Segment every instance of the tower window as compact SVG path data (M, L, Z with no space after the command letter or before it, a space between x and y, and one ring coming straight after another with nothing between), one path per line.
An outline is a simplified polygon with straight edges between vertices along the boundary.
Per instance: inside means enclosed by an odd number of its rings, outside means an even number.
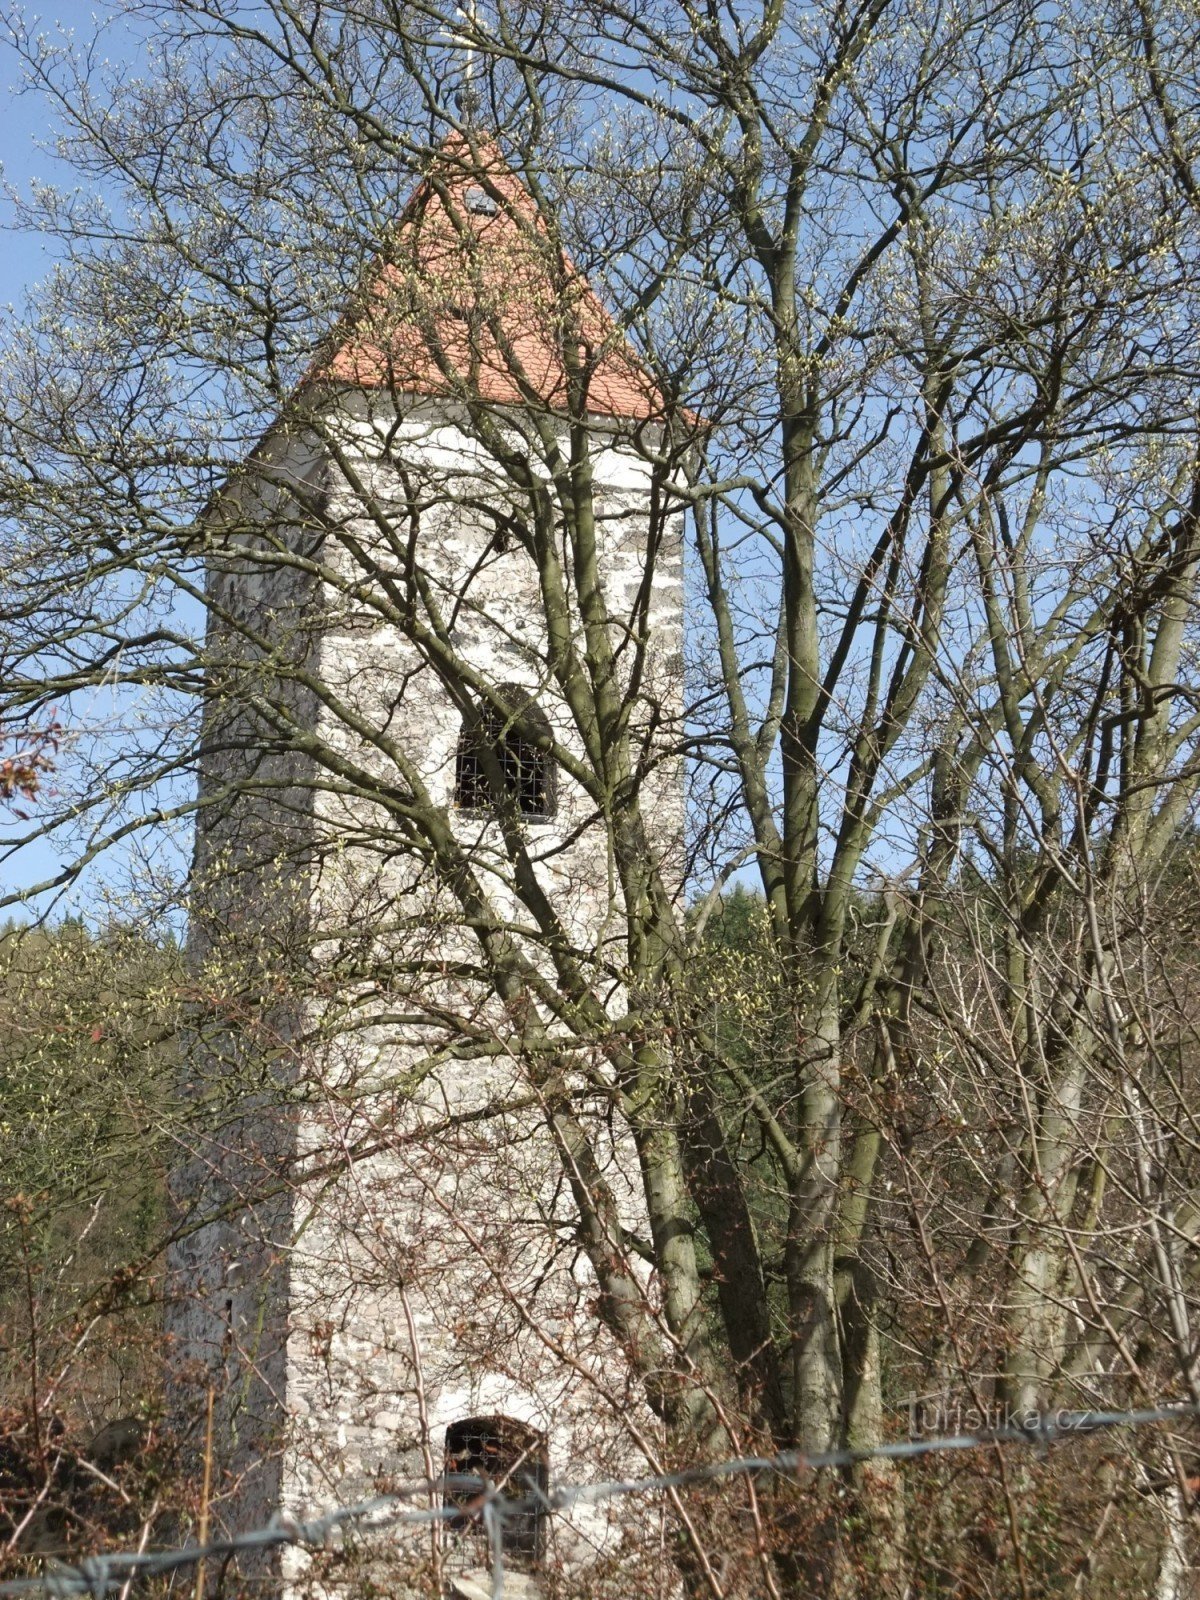
M482 187L477 185L472 185L465 190L464 197L466 208L472 214L487 216L493 216L497 214L498 207L493 196Z
M506 798L513 800L522 815L537 818L552 818L556 809L556 771L549 747L553 734L548 720L527 691L518 685L500 685L493 693L505 710L488 709L481 714L477 728L463 727L456 754L455 799L459 809L478 814L494 810L497 802Z
M444 1503L447 1508L467 1508L476 1503L481 1490L477 1483L455 1481L461 1479L481 1479L497 1488L506 1500L514 1502L513 1509L502 1508L501 1541L504 1558L526 1568L536 1566L544 1554L548 1463L544 1436L521 1422L502 1416L471 1417L451 1424L446 1430ZM481 1516L464 1513L449 1519L449 1527L462 1536L464 1553L472 1564L490 1566L487 1534Z

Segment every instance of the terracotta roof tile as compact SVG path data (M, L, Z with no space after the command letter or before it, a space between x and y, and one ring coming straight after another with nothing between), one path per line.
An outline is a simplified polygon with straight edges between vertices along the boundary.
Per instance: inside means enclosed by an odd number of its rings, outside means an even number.
M310 375L310 380L429 396L475 398L497 405L540 405L560 413L570 410L570 365L579 385L577 410L624 419L647 419L665 415L664 397L572 261L552 245L533 200L494 146L484 144L472 157L464 140L454 135L443 148L432 176L420 184L405 209L386 259L370 274L359 304L335 335L333 350Z

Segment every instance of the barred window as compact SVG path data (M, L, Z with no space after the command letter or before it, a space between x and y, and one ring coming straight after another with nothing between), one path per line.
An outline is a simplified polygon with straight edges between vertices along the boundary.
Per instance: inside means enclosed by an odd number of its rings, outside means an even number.
M513 799L522 815L538 818L552 818L556 809L556 772L549 748L553 734L547 717L524 688L516 685L501 685L494 691L505 712L490 709L482 714L477 728L463 728L456 754L455 798L458 808L476 814L490 812L502 795ZM494 793L493 782L500 784L502 793Z
M501 1520L501 1541L505 1558L526 1569L536 1566L544 1554L548 1463L545 1438L529 1426L503 1415L466 1418L446 1428L444 1505L448 1508L464 1508L463 1514L449 1519L449 1527L461 1535L460 1548L465 1559L483 1566L490 1565L486 1533L481 1519L465 1510L477 1502L481 1489L476 1479L495 1486L515 1507L505 1510Z

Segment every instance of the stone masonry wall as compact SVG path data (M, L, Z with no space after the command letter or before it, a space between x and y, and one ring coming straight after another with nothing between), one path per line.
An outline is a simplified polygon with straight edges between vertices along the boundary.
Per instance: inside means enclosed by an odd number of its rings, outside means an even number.
M231 1196L294 1154L343 1152L342 1169L234 1214L176 1248L175 1371L191 1366L236 1398L220 1412L230 1520L243 1525L274 1509L318 1510L406 1479L441 1472L447 1426L466 1417L509 1416L545 1436L551 1477L599 1478L643 1467L657 1427L594 1307L596 1285L572 1238L559 1158L522 1068L504 1055L448 1061L439 1057L454 1027L439 1030L430 1015L467 1015L485 1037L496 1001L465 974L474 938L423 862L396 838L383 809L308 772L293 756L217 804L197 850L196 961L246 961L266 975L297 941L313 949L311 996L288 995L248 1048L236 1030L208 1018L196 1052L207 1078L241 1070L274 1033L271 1089L242 1103L218 1157L206 1146L176 1180L180 1206ZM423 560L458 652L487 680L527 687L568 746L571 723L545 682L542 608L525 552L492 548L493 521L478 509L495 490L485 458L453 420L432 410L380 420L358 396L339 417L339 455L356 483L326 463L327 506L346 543L369 549L380 528L361 510L364 489L399 527L418 490ZM221 604L252 609L292 636L329 696L292 699L321 741L369 767L379 782L401 784L381 742L353 731L385 729L452 816L460 711L412 642L342 590L308 586L289 570L218 565L213 581ZM607 860L605 835L570 777L560 772L557 815L527 824L536 876L618 1007L624 915ZM632 614L643 571L648 470L630 450L598 450L605 592L615 618ZM554 1526L546 1565L569 1573L638 1564L658 1533L643 1517L603 1506ZM678 527L656 574L646 700L674 712L681 702L682 567ZM632 1230L641 1222L634 1148L600 1094L578 1109L595 1136ZM655 849L677 877L683 819L681 771L672 760L646 780ZM516 904L493 822L460 813L453 820L496 905L507 914ZM391 993L321 992L322 962L344 964L348 946L398 974ZM214 722L203 782L213 794L245 772L248 726ZM478 1556L450 1533L439 1544L412 1540L411 1560L467 1569ZM422 972L417 1004L405 1004L403 970L427 968L432 957L447 966L440 981ZM403 495L378 460L380 429L407 472ZM240 888L211 868L241 854ZM282 1114L276 1090L287 1079L303 1087ZM297 449L296 474L313 476L312 462ZM292 1557L287 1573L296 1584L306 1561Z

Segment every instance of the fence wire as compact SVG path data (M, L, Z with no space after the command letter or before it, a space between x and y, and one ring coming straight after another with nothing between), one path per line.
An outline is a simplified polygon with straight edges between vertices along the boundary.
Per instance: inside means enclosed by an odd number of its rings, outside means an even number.
M483 1477L450 1473L435 1479L415 1479L395 1491L333 1509L320 1516L300 1518L281 1510L265 1526L205 1543L152 1551L115 1551L89 1556L74 1564L58 1562L43 1574L0 1582L0 1600L36 1594L53 1597L94 1596L98 1600L140 1578L163 1576L207 1562L289 1546L326 1550L348 1526L374 1531L401 1526L428 1526L471 1518L484 1529L491 1557L493 1600L502 1600L504 1579L502 1552L505 1521L538 1510L551 1514L624 1496L642 1495L757 1473L792 1476L874 1460L905 1460L936 1454L1012 1444L1031 1445L1043 1449L1063 1440L1109 1429L1186 1421L1200 1416L1198 1405L1181 1404L1136 1410L1053 1411L1028 1415L1024 1420L978 1431L821 1452L786 1450L770 1456L743 1456L635 1478L561 1484L545 1491L529 1480L529 1493L518 1497ZM421 1509L411 1508L411 1500L441 1494L454 1496L452 1504Z

